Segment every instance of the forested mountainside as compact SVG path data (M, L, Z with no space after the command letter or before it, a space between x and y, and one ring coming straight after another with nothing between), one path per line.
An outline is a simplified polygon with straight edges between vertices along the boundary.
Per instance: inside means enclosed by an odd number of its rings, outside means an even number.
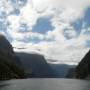
M75 70L76 71L75 76L77 78L83 79L88 78L90 78L90 49L89 51L84 57L78 65Z
M13 49L11 45L6 38L2 35L0 35L0 80L3 80L17 78L24 78L24 72L22 68L23 67L19 67L19 63L17 63L17 58L18 58L13 51Z

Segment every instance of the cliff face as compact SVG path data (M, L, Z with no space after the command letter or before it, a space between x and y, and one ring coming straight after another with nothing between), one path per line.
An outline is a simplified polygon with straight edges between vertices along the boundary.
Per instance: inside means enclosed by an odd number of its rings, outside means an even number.
M44 57L42 55L36 54L20 53L16 53L19 58L20 58L24 68L25 72L29 74L32 73L32 77L37 78L48 78L55 77L55 73L54 72L50 66L46 61ZM28 74L28 77L31 77L31 75L29 76Z
M76 72L75 77L78 78L84 79L85 78L89 77L90 73L90 50L81 61L77 67L76 68Z
M16 56L14 52L13 53L13 48L12 47L6 38L2 35L0 35L0 80L6 79L19 78L23 78L24 76L24 72L23 71L18 65L16 61Z

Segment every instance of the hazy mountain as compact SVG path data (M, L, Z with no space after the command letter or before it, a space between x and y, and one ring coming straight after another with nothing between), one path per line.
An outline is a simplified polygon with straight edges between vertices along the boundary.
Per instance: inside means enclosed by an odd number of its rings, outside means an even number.
M66 78L76 78L74 77L75 73L75 67L74 67L70 69L69 68L68 74L67 72Z
M6 38L2 35L0 35L0 81L2 79L6 79L19 78L23 78L24 76L24 72L23 71L18 65L16 61L17 59L15 58L17 58L14 52L13 53L13 49L11 45ZM19 60L18 61L19 63Z
M70 69L75 67L75 65L62 64L50 64L50 65L55 72L56 72L56 76L59 78L68 78L66 77Z
M24 69L26 73L30 74L29 78L30 76L31 78L31 74L32 72L32 77L35 77L44 78L42 77L47 78L55 77L55 72L53 70L46 61L44 57L44 56L38 54L34 54L22 53L16 53L19 58L20 58L23 65Z
M75 77L78 78L83 78L81 79L86 78L89 76L90 78L89 74L90 76L90 50L84 57L81 61L76 68L76 72Z

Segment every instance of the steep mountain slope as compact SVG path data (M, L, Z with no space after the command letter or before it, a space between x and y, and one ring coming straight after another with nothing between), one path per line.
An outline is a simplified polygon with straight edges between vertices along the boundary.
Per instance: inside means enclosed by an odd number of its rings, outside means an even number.
M81 78L82 79L87 78L90 74L90 50L84 57L76 68L76 72L75 77L77 78Z
M0 80L6 79L19 78L23 78L24 76L24 71L20 68L16 62L16 56L14 52L13 53L13 48L12 47L6 38L2 35L0 35Z
M51 67L50 67L43 56L38 54L34 54L22 53L16 53L19 58L20 56L21 61L26 72L27 73L31 73L31 71L33 75L31 76L33 77L46 78L56 77L55 76L55 74ZM29 75L29 77L30 77L30 76Z

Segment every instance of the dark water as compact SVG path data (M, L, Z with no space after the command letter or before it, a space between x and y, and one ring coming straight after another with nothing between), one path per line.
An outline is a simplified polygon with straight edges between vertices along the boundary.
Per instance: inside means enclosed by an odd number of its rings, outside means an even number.
M90 81L88 80L81 80L67 79L25 79L27 80L23 79L25 80L14 80L4 81L0 81L0 90L90 90Z

